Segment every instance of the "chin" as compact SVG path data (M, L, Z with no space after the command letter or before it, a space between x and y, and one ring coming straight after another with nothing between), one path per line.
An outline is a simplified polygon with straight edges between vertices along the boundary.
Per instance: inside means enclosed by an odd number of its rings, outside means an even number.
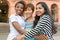
M39 16L41 15L36 15Z
M19 13L17 12L17 14L21 14Z

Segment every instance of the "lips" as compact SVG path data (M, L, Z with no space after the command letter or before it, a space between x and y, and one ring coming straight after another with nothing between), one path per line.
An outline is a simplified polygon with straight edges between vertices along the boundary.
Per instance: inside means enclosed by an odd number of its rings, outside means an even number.
M38 14L42 12L38 11L36 13Z
M17 10L18 13L22 11L21 10Z

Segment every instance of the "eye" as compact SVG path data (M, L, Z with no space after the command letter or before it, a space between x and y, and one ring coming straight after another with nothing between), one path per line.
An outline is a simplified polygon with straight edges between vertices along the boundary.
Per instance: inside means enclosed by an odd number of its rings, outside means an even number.
M38 8L41 9L41 7Z
M19 8L19 6L15 7L18 8Z
M23 7L20 8L23 9Z
M16 8L24 9L23 8L23 7L17 6Z

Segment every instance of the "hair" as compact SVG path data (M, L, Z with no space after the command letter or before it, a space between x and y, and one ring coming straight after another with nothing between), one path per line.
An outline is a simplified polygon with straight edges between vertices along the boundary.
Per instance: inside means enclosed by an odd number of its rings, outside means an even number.
M52 8L58 7L57 6L56 4L52 4L51 7Z
M34 13L34 5L32 3L28 3L26 6L26 10L29 6L31 8Z
M33 13L34 11L34 5L32 3L28 3L26 6L26 11L29 6L32 10ZM29 16L26 20L30 18Z
M58 8L56 4L52 4L51 7L51 11L52 15L53 15L55 10L52 10L52 9L57 8Z
M55 34L56 32L56 27L55 27L53 18L50 12L46 3L44 2L38 2L36 5L36 6L40 4L41 4L45 11L42 15L49 15L51 17L52 21L52 33ZM40 18L41 17L36 15L35 18L33 27L34 29L37 24Z
M16 3L15 6L15 8L18 4L22 4L23 6L23 12L24 12L26 5L27 4L23 1L20 1Z

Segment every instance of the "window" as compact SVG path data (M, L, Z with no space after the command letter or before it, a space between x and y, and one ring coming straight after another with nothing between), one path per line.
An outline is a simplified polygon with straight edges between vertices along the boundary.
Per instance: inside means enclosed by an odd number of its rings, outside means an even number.
M8 3L7 5L6 1L2 0L4 1L1 0L0 3L0 22L7 22L8 20Z

